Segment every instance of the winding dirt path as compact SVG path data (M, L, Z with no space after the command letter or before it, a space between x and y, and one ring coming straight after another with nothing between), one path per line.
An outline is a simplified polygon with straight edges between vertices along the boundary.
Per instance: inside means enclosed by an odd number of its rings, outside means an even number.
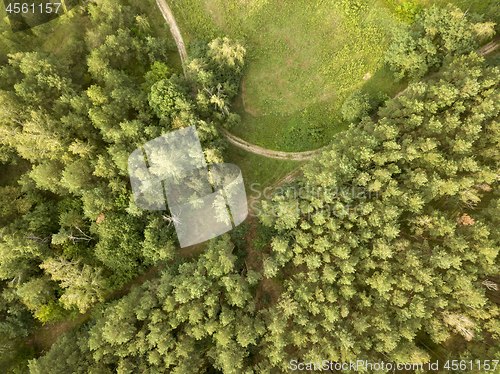
M497 36L494 40L483 46L479 49L478 49L477 53L483 56L485 56L495 51L498 47L500 36Z
M178 26L172 12L170 8L165 0L156 0L157 5L165 20L169 26L171 34L176 44L180 57L182 65L184 72L184 76L186 73L185 68L185 64L188 57L186 47Z
M304 161L312 159L312 158L323 150L323 147L313 151L295 152L288 152L272 150L268 149L249 143L242 139L237 137L226 130L219 127L219 131L224 135L228 142L234 145L239 148L255 154L270 158L283 160Z
M304 161L312 159L313 157L321 152L323 148L310 151L300 152L288 152L272 150L261 147L250 143L232 134L228 131L220 128L219 130L229 142L239 148L254 154L269 158L285 160ZM188 57L186 48L181 33L174 16L173 13L165 0L156 0L158 7L169 27L177 47L182 63L184 74L186 74L185 65Z
M220 128L219 130L230 143L239 148L254 154L269 158L285 160L304 161L312 159L316 155L322 152L324 148L320 148L312 151L296 152L286 152L267 149L250 143L232 134L227 130ZM176 44L182 63L184 74L186 74L185 68L185 64L188 58L186 47L173 13L165 0L156 0L158 7L164 18L169 26L172 35ZM494 40L480 48L477 53L484 56L493 52L498 48L498 42L499 38L497 36ZM396 94L395 97L398 97L405 92L407 87Z

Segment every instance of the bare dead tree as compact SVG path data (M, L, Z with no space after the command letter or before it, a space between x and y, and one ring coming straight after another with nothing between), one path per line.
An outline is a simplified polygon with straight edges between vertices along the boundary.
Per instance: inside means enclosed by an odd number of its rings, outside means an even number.
M78 232L81 235L79 236L75 236L72 231L68 236L69 239L74 243L78 241L82 241L89 242L93 240L94 238L91 236L87 234L77 226L73 226Z
M166 222L167 222L167 227L169 227L173 224L177 225L181 225L181 223L180 219L176 216L172 215L173 216L162 215L162 219Z

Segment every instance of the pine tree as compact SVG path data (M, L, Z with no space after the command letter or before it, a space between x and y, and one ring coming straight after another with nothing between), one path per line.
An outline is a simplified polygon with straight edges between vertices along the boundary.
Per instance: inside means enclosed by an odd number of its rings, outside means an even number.
M406 77L413 79L422 78L428 71L438 69L446 58L468 53L476 49L480 44L494 36L495 32L495 24L491 22L474 22L472 17L452 5L441 8L435 5L418 13L413 26L409 29L396 29L393 41L386 55L386 61L398 79Z
M500 136L497 125L499 113L498 68L485 67L483 59L473 54L457 58L431 81L413 84L403 95L390 101L380 110L376 121L367 117L340 136L333 146L304 169L304 178L263 207L262 222L275 230L270 256L264 260L264 275L292 274L284 279L285 290L269 312L269 321L264 347L268 367L286 369L289 352L308 361L327 356L334 360L347 361L362 357L407 362L418 359L421 363L430 359L429 353L418 347L418 339L424 332L437 344L457 334L468 340L480 339L483 334L498 334L494 322L500 310L488 300L480 280L495 272L499 245L492 221L483 218L476 208L491 197L490 191L498 189L497 173L500 162L498 147ZM293 194L293 187L308 193Z

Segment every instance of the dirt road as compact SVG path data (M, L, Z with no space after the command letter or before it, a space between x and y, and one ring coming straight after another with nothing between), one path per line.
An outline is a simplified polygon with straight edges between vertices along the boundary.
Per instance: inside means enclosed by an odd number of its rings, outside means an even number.
M221 129L221 132L229 142L239 148L258 155L269 158L286 160L305 161L313 158L316 154L320 153L323 149L301 152L289 152L270 150L250 143L232 134L228 130ZM172 12L165 0L156 0L158 7L164 18L169 26L172 36L175 42L182 62L184 73L185 75L185 64L188 57L186 48L179 28Z

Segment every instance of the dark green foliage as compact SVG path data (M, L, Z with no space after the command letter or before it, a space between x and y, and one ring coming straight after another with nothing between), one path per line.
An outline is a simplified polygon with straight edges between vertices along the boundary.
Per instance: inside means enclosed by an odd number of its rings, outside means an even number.
M29 372L33 374L65 374L69 372L85 374L90 372L91 368L96 372L104 374L113 372L102 365L92 364L92 357L90 351L85 343L86 334L83 332L71 332L62 336L51 348L49 352L38 360L33 360L29 362Z
M344 362L361 357L401 362L425 362L431 356L417 345L417 335L425 331L435 343L444 342L452 336L475 341L487 336L498 338L498 307L487 298L482 280L497 271L499 242L494 223L474 209L491 195L487 192L498 188L497 173L500 163L499 150L499 69L485 67L477 54L455 59L432 82L414 84L400 97L390 101L380 111L377 123L368 117L341 136L332 148L304 169L305 176L299 186L304 193L297 198L292 189L275 198L262 215L262 221L277 231L271 242L272 255L264 261L264 275L274 278L285 264L295 269L284 284L285 290L275 307L271 309L265 351L271 367L285 368L288 360L296 356L315 361L325 357ZM492 206L497 216L499 206Z
M106 214L104 220L100 223L93 226L94 231L100 239L95 248L95 253L97 258L102 261L105 265L121 274L128 274L127 278L136 273L136 269L140 262L141 254L142 232L143 226L139 220L124 214L114 214Z
M146 262L151 263L173 259L175 254L176 249L174 244L173 235L169 229L171 222L167 222L164 217L153 217L144 230L144 241L142 247L142 254Z
M190 112L191 110L190 106L185 96L182 92L182 90L171 81L166 79L163 79L156 82L151 88L151 92L149 96L149 102L156 115L160 118L166 118L170 119L183 111Z
M0 371L5 372L22 372L25 366L21 363L27 360L33 353L31 348L25 343L30 331L33 327L33 319L31 313L24 305L20 303L14 289L7 286L6 281L1 283L2 289L0 296Z
M215 367L225 373L243 373L253 360L250 353L265 330L261 318L256 318L251 290L256 278L241 274L229 237L225 236L211 241L206 251L196 260L167 268L160 278L134 289L126 296L104 309L87 336L83 333L76 342L69 342L65 336L42 358L30 363L31 372L37 373L44 369L51 373L58 373L59 362L54 370L48 365L54 360L62 360L70 371L80 372L78 368L85 367L89 370L111 371L115 368L124 372L145 372L200 373ZM62 344L68 342L69 348Z
M449 345L461 358L497 356L499 306L494 304L499 242L498 225L499 115L498 69L489 68L474 54L448 61L451 57L473 49L490 34L491 24L473 23L456 9L429 9L417 18L413 31L397 37L392 62L400 76L418 77L445 64L445 68L430 81L413 84L399 98L390 101L371 119L370 98L363 94L351 96L343 106L344 120L360 123L336 138L333 145L304 169L303 177L263 206L262 227L253 222L210 242L189 260L177 255L172 223L166 212L144 212L133 203L128 185L127 160L131 151L163 133L192 125L196 126L208 163L221 162L224 146L217 129L239 122L229 108L239 89L245 49L227 38L218 38L198 49L186 66L186 78L169 65L165 38L154 36L148 18L128 2L100 0L87 4L88 22L62 59L40 51L14 50L7 59L0 58L0 160L14 165L22 159L25 165L16 177L0 180L0 350L9 352L3 363L17 359L15 344L29 348L28 336L40 322L49 324L86 311L90 319L74 332L65 335L28 365L31 373L129 373L142 372L203 373L263 373L286 372L289 359L353 361L359 358L404 362L425 362L432 357L426 346ZM338 4L356 20L368 8L364 1L343 1ZM163 270L159 278L129 281L148 266ZM412 19L415 9L410 6L400 11ZM315 137L322 137L321 129L309 129ZM67 320L54 327L63 331Z
M65 60L60 61L41 52L17 52L9 55L9 63L0 69L2 80L1 102L6 109L2 111L1 142L31 163L30 180L24 176L22 189L11 186L5 187L10 196L15 197L9 204L5 215L11 218L16 210L19 214L4 227L0 249L8 254L1 259L2 279L17 279L20 300L42 321L56 318L53 302L58 299L66 309L74 305L82 312L102 298L106 286L104 278L114 273L121 282L136 274L140 261L143 224L137 224L137 218L129 217L125 211L129 204L129 194L127 190L126 163L128 155L137 145L149 139L148 129L142 122L154 122L147 101L147 93L136 89L144 80L144 74L154 62L149 49L154 37L146 32L131 33L127 25L134 24L134 11L129 7L104 1L99 5L90 5L91 26L85 40L89 53L86 79L81 79L79 71L70 69ZM26 283L27 276L35 276L33 285L39 285L43 278L36 278L43 272L51 276L57 286L51 288L46 300L35 300L25 292L37 289ZM73 60L86 61L86 49L74 51ZM49 191L54 194L35 192L38 190ZM108 268L104 274L100 270L104 265ZM107 27L115 21L117 28ZM103 17L108 17L107 23L101 23ZM56 204L60 197L64 198L61 204ZM53 298L60 291L61 297Z
M64 314L60 305L58 305L54 293L56 289L56 284L51 282L47 277L40 277L38 278L32 278L17 288L16 293L22 303L32 312L35 317L43 323L52 320L56 320L62 318Z
M7 62L0 67L0 101L2 108L0 115L0 159L7 161L21 159L28 163L29 171L20 178L21 186L15 180L2 187L0 246L0 278L12 283L8 286L16 290L20 301L42 322L58 318L62 309L76 308L82 313L103 298L110 288L116 288L136 275L148 265L171 259L176 244L172 226L165 223L159 215L139 210L132 201L129 186L127 164L130 153L138 147L165 132L191 125L197 126L208 162L222 162L223 143L219 138L216 126L235 120L228 110L230 100L238 90L238 80L243 61L244 49L226 39L215 42L206 47L206 54L195 59L204 69L191 73L189 79L178 76L167 64L167 40L152 34L148 19L131 4L100 0L86 4L88 26L71 40L78 48L69 48L62 59L39 50L31 51L11 51ZM211 80L202 80L205 73Z

